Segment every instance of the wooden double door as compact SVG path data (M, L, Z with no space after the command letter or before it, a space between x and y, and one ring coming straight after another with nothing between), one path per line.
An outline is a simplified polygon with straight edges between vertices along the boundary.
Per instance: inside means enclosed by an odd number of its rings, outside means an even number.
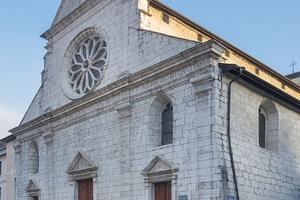
M163 183L159 183L155 184L155 200L171 200L171 193L172 195L171 188L171 182L165 182Z
M91 179L87 180L83 180L78 182L78 200L93 200L93 180Z

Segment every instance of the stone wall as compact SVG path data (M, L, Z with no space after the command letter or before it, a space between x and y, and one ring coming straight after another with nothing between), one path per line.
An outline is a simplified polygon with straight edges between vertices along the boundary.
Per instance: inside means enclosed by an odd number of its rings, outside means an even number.
M80 33L90 28L92 28L100 32L108 44L108 62L102 82L96 89L97 90L106 86L121 78L125 75L131 74L151 66L175 55L199 43L168 36L162 34L140 29L140 12L139 7L141 3L138 4L135 0L128 1L114 0L107 0L100 3L94 8L70 25L64 30L51 39L47 46L48 51L45 57L45 64L44 81L33 102L21 123L27 122L45 113L60 107L72 101L64 93L64 83L68 76L64 72L70 63L70 54L68 50L71 44Z
M212 86L214 81L215 61L206 58L202 58L194 64L187 65L179 71L170 71L160 77L155 78L145 84L140 84L135 88L121 93L112 98L105 99L52 123L52 141L46 143L44 130L47 126L23 134L18 139L22 147L18 159L18 199L25 199L27 195L24 188L30 179L34 180L40 191L42 198L53 199L73 199L76 192L76 181L70 180L66 170L78 152L82 152L98 166L98 176L94 180L95 186L95 199L99 200L116 199L151 199L152 184L145 182L142 172L157 155L172 164L178 171L172 180L173 200L180 195L187 195L189 199L207 199L211 197L220 198L222 194L219 177L216 173L219 168L216 164L214 154L215 147L211 133L211 128L214 117L212 111L214 100ZM153 129L150 122L152 101L162 95L168 96L174 105L174 143L169 145L160 146L153 142L152 136L160 133ZM33 174L28 167L28 147L32 140L36 141L40 150L40 170L39 174Z
M300 184L299 180L300 164L300 149L298 143L300 138L299 134L300 126L299 122L300 114L272 100L270 94L264 94L260 91L255 91L236 82L232 87L231 130L233 149L233 154L235 162L240 195L241 199L299 199L300 191L299 193ZM227 84L228 80L226 77L223 85L220 81L219 84L220 91L218 94L218 102L216 131L219 145L219 149L225 156L225 164L228 168L229 185L227 185L228 193L234 194L234 187L232 179L232 172L230 166L228 151L226 127L227 103ZM258 138L258 116L259 108L265 102L272 102L277 110L279 118L278 124L274 125L279 127L277 134L277 142L275 139L272 148L266 149L259 147Z

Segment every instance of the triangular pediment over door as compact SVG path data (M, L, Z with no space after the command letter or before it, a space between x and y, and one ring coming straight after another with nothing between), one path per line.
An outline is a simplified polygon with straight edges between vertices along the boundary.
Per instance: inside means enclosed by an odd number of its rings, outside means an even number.
M153 182L172 181L170 180L176 179L177 176L176 173L178 170L172 163L158 156L156 156L146 167L143 171L142 174L144 175L146 182Z
M38 185L32 180L30 180L27 185L25 189L28 196L39 196L40 194L40 189Z
M97 176L97 172L98 168L96 164L87 156L84 153L80 152L78 153L77 153L75 157L69 166L67 170L67 173L71 179L75 180L79 180L91 178L95 178Z

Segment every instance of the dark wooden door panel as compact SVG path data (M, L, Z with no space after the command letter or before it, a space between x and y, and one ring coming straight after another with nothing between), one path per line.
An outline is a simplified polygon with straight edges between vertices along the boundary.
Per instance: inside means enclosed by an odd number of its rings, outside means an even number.
M93 200L93 180L82 180L84 181L79 181L78 184L78 199L81 200Z
M161 183L155 184L155 200L171 200L171 183L169 182L164 182L166 183Z

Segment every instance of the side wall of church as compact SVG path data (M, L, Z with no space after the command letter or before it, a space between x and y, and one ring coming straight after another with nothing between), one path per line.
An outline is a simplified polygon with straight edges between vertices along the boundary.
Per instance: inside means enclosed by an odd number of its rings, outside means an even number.
M299 148L300 133L300 114L275 101L270 99L272 97L244 86L236 82L232 85L231 122L231 130L233 154L235 163L240 196L244 200L257 199L284 199L295 200L300 198L300 184L299 180L300 176L300 146ZM229 180L229 184L224 188L227 188L226 194L234 194L234 189L231 166L228 151L228 144L226 127L227 111L227 84L229 81L225 76L223 85L220 81L218 87L219 89L217 103L216 122L216 132L220 151L225 155L225 163ZM276 139L270 142L269 146L272 145L272 149L266 149L259 147L259 119L259 107L266 102L272 102L275 109L271 112L277 112L278 116L278 120L274 124L266 125L276 131Z

